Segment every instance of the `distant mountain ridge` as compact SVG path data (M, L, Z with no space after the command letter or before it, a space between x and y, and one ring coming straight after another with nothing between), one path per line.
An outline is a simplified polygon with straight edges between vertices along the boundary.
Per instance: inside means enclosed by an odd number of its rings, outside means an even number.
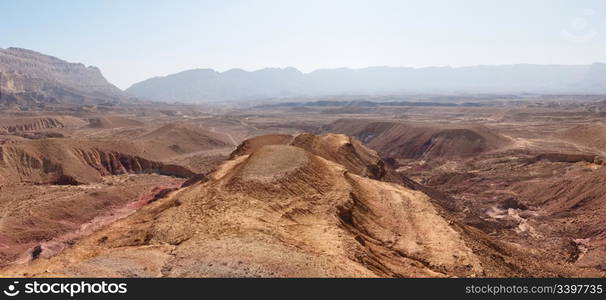
M360 69L351 69L347 68L318 70L305 74L292 67L284 68L270 68L253 71L234 69L223 72L217 72L211 69L194 69L162 77L155 77L133 85L125 91L138 97L154 100L187 102L191 103L221 100L236 100L273 97L320 96L350 94L462 93L484 93L501 94L524 93L551 94L606 94L606 63L595 63L590 65L537 65L525 64L494 66L408 68L404 67L372 67Z
M16 48L0 49L0 105L19 105L24 106L54 104L91 104L110 103L122 100L128 97L124 92L107 81L96 67L87 67L80 63L70 63L57 58L26 49Z

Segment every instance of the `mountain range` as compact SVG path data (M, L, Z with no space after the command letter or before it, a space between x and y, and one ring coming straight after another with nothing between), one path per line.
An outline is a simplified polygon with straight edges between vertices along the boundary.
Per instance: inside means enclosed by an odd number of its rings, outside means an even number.
M194 69L162 77L155 77L133 85L125 91L137 97L154 100L193 103L211 101L317 96L366 94L367 95L388 95L426 93L447 94L470 93L509 94L524 93L549 94L606 94L606 63L595 63L590 65L539 65L525 64L492 66L405 68L406 67L372 67L361 69L352 69L346 68L317 70L310 73L304 73L292 67L284 68L268 68L250 72L240 69L233 69L223 72L218 72L211 69Z
M535 65L527 64L492 66L408 68L404 67L384 67L324 69L304 73L292 67L282 68L267 68L255 71L236 69L220 72L209 69L194 69L162 77L154 77L135 84L123 92L104 78L99 68L78 63L71 63L52 56L21 48L0 49L0 106L40 106L58 104L75 104L82 105L119 103L131 97L149 100L169 102L198 103L238 100L253 101L258 99L308 97L343 95L378 95L437 94L451 95L462 94L516 94L523 93L546 94L606 94L606 63L596 63L589 65Z

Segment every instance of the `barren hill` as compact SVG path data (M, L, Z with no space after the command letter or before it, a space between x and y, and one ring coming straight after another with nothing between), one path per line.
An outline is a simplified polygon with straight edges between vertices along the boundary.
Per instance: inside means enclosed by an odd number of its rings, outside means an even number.
M401 182L390 170L376 152L366 147L356 139L342 134L332 134L316 135L308 133L304 133L293 136L289 135L267 135L259 136L243 141L237 149L231 154L231 158L241 155L247 155L252 153L267 145L289 145L301 148L317 156L333 161L342 165L349 171L355 174L366 177L388 181Z
M606 125L602 124L583 124L567 129L557 132L554 136L563 140L574 143L580 146L596 149L603 152L606 147Z
M451 211L455 211L459 209L450 197L436 190L418 183L409 178L403 174L396 172L392 165L388 164L381 158L377 152L363 145L360 141L355 138L341 134L334 134L330 133L322 135L316 135L307 133L303 133L295 136L287 135L267 135L259 136L243 141L237 149L231 153L231 158L252 153L264 146L269 145L289 145L298 147L310 152L321 157L338 163L344 166L348 171L358 175L378 180L400 184L406 188L422 192L430 196L431 200L445 209Z
M454 222L422 192L394 183L381 182L357 174L336 161L352 162L353 158L342 157L354 153L332 152L349 139L336 135L321 137L302 135L299 141L304 147L277 144L260 146L244 154L235 154L212 174L209 179L178 190L144 207L136 213L88 236L57 256L49 259L40 258L26 265L15 265L0 271L3 276L94 276L199 277L330 277L489 276L555 274L559 267L536 258L519 247L494 241L479 231ZM365 148L355 153L373 153Z
M75 184L96 182L100 181L102 176L131 173L154 173L184 177L192 176L194 174L182 166L170 165L148 159L140 156L141 151L134 146L123 142L103 142L81 141L66 139L45 139L43 140L34 140L0 146L0 183L26 182L44 184Z
M326 126L324 131L342 133L356 137L373 149L379 151L383 157L406 158L437 158L466 157L501 148L511 143L509 139L498 134L485 127L478 126L464 127L438 125L430 127L413 126L405 123L365 120L351 120L343 119Z
M104 129L111 128L127 127L136 126L142 126L143 124L142 122L137 120L119 116L109 116L107 117L101 117L89 118L88 121L89 122L88 127L93 128L106 128Z
M220 148L224 148L233 146L228 135L213 132L200 127L182 123L175 122L164 125L148 133L136 138L135 142L145 148L157 158L162 159L176 155L189 154L211 149Z
M111 103L125 99L126 95L119 89L107 81L102 75L99 69L95 67L87 67L79 63L70 63L51 56L46 55L29 50L17 48L0 49L0 104L9 106L13 105L28 106L34 105L63 104L68 103L72 104Z

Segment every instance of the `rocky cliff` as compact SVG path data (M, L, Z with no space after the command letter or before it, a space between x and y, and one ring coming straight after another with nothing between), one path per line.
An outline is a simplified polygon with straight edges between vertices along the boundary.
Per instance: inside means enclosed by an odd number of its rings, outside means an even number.
M167 164L144 158L130 151L119 151L115 149L127 149L128 145L118 143L114 146L108 147L98 144L92 143L87 144L81 141L76 142L65 139L46 139L44 140L35 140L13 145L4 145L0 147L0 184L24 182L39 184L50 184L73 185L99 182L102 176L133 173L137 174L152 173L185 178L196 175L186 168L178 165Z
M105 79L98 68L84 65L80 63L70 63L57 58L29 50L17 48L0 49L0 104L7 106L16 105L25 106L55 104L85 104L92 103L99 104L116 102L126 98L123 92Z

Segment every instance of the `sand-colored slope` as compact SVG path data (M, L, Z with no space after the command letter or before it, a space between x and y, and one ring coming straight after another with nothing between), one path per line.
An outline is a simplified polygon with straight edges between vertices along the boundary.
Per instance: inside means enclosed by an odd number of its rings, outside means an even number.
M325 131L340 133L355 136L371 148L380 152L383 157L406 158L428 158L432 159L439 158L467 157L501 148L511 143L509 139L481 126L463 127L439 125L428 127L413 126L405 123L364 120L353 120L343 119L326 126Z
M44 139L4 145L0 146L0 184L5 184L23 182L42 184L71 184L99 182L102 176L115 174L138 173L156 173L166 175L186 177L194 174L182 166L166 164L139 156L142 151L135 146L125 142L99 142L65 139Z
M189 154L207 150L222 148L228 148L233 146L228 136L183 123L169 123L135 139L136 143L147 150L152 155L156 158L162 160L175 157L175 156Z
M579 251L571 259L575 264L586 267L603 271L604 258L606 254L606 205L606 188L604 184L606 180L606 170L602 167L592 172L585 171L579 172L571 172L563 176L542 182L534 183L533 189L522 186L517 190L525 199L529 199L532 205L541 206L540 214L550 223L549 227L555 234L567 237L575 243Z
M348 171L361 176L388 182L397 183L409 189L421 191L430 196L432 201L449 210L455 210L456 208L452 200L447 196L431 188L421 185L402 174L397 172L382 159L377 152L363 145L360 141L355 138L341 134L334 134L330 133L322 135L316 135L307 133L303 133L295 136L287 135L265 135L259 136L243 141L237 149L232 152L231 156L232 158L239 155L249 154L257 150L266 145L290 145L298 147L310 152L323 158L343 165Z
M50 257L79 238L91 233L98 228L135 211L142 206L162 188L169 188L180 185L183 180L152 174L110 176L104 177L102 182L84 185L71 186L45 185L20 185L0 186L0 252L0 267L15 262L25 262L31 259L35 252L39 257Z
M87 127L92 128L100 128L104 129L113 128L127 127L140 126L144 125L144 123L135 119L125 117L117 116L109 116L105 117L99 117L87 119L89 123Z
M237 149L232 152L231 158L241 155L246 155L255 152L261 148L268 145L289 145L297 147L328 160L341 164L349 171L355 174L376 179L384 179L387 172L383 162L376 152L364 146L357 139L341 134L332 134L316 135L308 133L304 133L293 136L291 135L264 135L251 138L243 141Z
M263 147L248 156L239 156L225 163L210 181L183 189L143 209L138 213L95 234L50 261L40 260L27 267L5 271L42 275L48 270L49 274L75 276L305 276L438 276L455 275L462 276L481 275L483 270L480 261L455 230L438 213L425 194L393 184L380 182L349 173L344 167L292 146L274 145ZM144 257L153 257L144 262Z
M334 153L350 156L360 153L373 154L368 148L353 152L339 150L352 139L338 135L315 136L301 135L296 137L304 147L280 144L257 145L256 150L245 154L235 154L205 180L172 192L142 208L136 213L84 238L58 255L49 259L41 258L24 265L13 265L0 271L2 276L87 276L206 277L369 277L448 276L569 276L579 270L560 262L551 262L544 252L494 240L479 230L458 223L426 193L401 184L378 181L355 173L359 166L347 167L336 161L366 161L361 158L342 157ZM324 153L325 158L313 153Z
M230 158L235 157L239 155L247 155L252 153L256 151L260 148L266 145L286 145L290 143L293 139L293 135L279 134L273 134L269 135L264 135L251 138L244 141L231 153Z
M68 116L38 116L34 117L30 116L16 116L12 117L6 117L0 118L0 132L13 133L62 128L75 128L86 125L85 121L79 118Z
M602 124L584 124L560 131L555 133L554 136L555 137L562 140L573 143L581 147L590 148L603 152L606 150L606 125Z

